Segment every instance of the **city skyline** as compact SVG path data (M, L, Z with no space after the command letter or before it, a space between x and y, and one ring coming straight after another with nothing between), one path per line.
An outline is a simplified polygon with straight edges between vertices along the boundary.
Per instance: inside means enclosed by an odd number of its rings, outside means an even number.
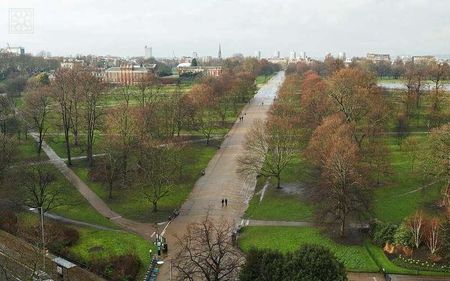
M281 3L273 0L264 1L242 0L197 2L193 0L164 3L156 1L134 1L130 3L99 1L92 3L86 0L61 1L51 0L44 4L34 0L7 1L0 10L0 18L9 19L10 9L25 8L32 9L34 16L32 20L33 31L28 34L16 34L10 30L8 20L2 22L0 28L1 46L6 44L24 46L27 51L34 54L42 50L48 51L55 55L69 55L84 54L126 56L144 56L144 45L152 45L154 57L167 57L188 55L195 51L201 56L217 56L217 44L221 44L224 58L238 52L250 56L260 50L265 58L278 49L286 57L293 49L298 53L304 51L312 57L322 57L327 53L346 52L348 56L362 56L369 52L397 55L424 54L447 55L450 51L442 42L450 38L450 18L445 16L450 7L450 3L443 1L433 1L433 6L426 0L405 1L366 0L338 1L321 0L316 3L288 0Z

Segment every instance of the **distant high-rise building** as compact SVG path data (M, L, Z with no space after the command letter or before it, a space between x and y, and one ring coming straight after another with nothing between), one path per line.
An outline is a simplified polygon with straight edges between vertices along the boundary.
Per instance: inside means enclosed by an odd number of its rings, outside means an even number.
M194 51L192 57L193 55L193 58L197 59L198 57L198 53Z
M261 59L261 51L259 50L257 51L255 51L254 56L256 58L259 60Z
M222 53L221 48L221 44L219 44L218 57L218 59L222 59Z
M152 58L152 47L149 46L145 46L145 53L144 58L147 59L148 59Z
M307 58L306 53L307 52L300 52L299 54L299 58L304 60L305 59Z
M346 53L344 52L339 52L338 55L338 59L345 61L346 59Z
M295 51L291 51L289 56L289 60L296 60L297 58L296 52Z
M24 55L25 53L25 49L22 47L10 47L8 44L7 47L2 49L0 49L0 53L7 53L17 55Z
M274 58L280 58L280 51L278 50L274 52Z

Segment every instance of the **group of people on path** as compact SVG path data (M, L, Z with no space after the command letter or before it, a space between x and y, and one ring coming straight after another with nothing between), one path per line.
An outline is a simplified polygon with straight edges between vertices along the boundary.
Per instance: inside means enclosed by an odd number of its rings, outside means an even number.
M243 116L242 114L239 118L239 121L242 122L243 122L244 118L244 117L246 114L245 112Z
M227 206L228 202L227 198L223 198L221 202L222 203L222 207Z

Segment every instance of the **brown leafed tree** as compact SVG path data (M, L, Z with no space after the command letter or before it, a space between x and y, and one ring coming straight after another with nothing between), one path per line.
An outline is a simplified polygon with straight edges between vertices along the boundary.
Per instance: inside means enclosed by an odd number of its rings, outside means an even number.
M360 148L363 141L367 134L367 126L372 125L368 117L372 109L380 107L374 107L372 103L382 103L382 98L376 85L374 78L370 75L363 71L355 68L347 68L339 71L330 77L328 92L332 100L337 112L342 113L346 122L354 126L353 137Z
M38 86L28 90L24 98L23 116L32 129L37 131L38 135L38 148L37 150L39 156L42 150L42 144L44 140L46 133L48 129L48 117L50 112L51 98L48 86Z
M314 196L316 202L319 210L318 215L318 219L322 222L329 222L338 223L340 236L344 236L347 225L350 218L358 218L366 213L369 206L370 196L370 190L367 189L360 163L360 154L359 149L352 138L351 127L338 115L334 115L324 119L323 124L316 129L310 141L307 154L311 160L321 170L320 188L316 189Z
M423 167L426 174L432 177L436 180L445 182L445 186L443 194L443 205L449 207L450 205L450 199L449 195L446 191L450 189L450 124L446 124L438 128L433 129L428 137L426 154L425 152L424 156Z
M219 117L214 109L215 104L216 100L214 96L213 88L205 84L201 84L193 87L190 94L195 106L195 110L194 125L197 129L206 139L206 144L209 146L210 140L213 135L218 129Z
M327 93L327 87L326 82L322 80L320 76L315 73L310 71L310 72L305 73L302 84L301 89L301 109L303 124L308 128L312 130L319 126L323 118L331 112L332 107L331 101Z
M245 178L250 179L254 178L257 174L267 177L275 177L277 180L277 188L281 188L281 174L295 158L299 152L299 141L300 137L284 118L274 118L268 122L256 121L247 135L244 154L237 158L238 164L238 173Z
M244 258L239 249L235 248L232 241L231 236L233 229L232 224L224 220L214 221L207 217L199 223L194 223L188 226L187 233L181 237L177 237L179 247L179 252L174 261L174 266L177 272L177 280L205 280L210 281L233 280L237 280L240 269L244 262Z

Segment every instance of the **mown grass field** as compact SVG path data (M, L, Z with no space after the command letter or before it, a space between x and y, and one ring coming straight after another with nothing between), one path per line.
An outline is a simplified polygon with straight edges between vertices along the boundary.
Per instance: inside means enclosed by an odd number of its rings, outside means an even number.
M83 263L86 264L96 260L105 260L110 257L128 254L134 254L141 260L141 267L138 275L137 280L143 279L147 267L150 263L151 254L150 253L150 249L154 254L156 251L156 247L152 244L141 237L135 234L119 231L112 231L100 230L84 227L83 228L77 227L80 234L80 239L74 246L69 249L69 254L76 257Z
M136 234L118 230L100 230L89 227L83 227L72 225L67 225L77 230L80 235L79 239L75 245L71 246L68 250L68 254L70 259L83 265L88 265L91 261L106 259L110 257L128 254L132 254L137 256L141 262L141 266L137 280L143 279L146 269L150 262L150 249L154 254L156 249L154 245ZM39 218L38 214L28 213L19 213L19 223L23 226L35 226L39 225ZM50 219L46 219L48 222Z
M183 176L183 181L178 183L172 191L169 196L162 198L158 204L159 211L155 213L151 212L152 205L142 195L141 189L133 187L126 189L118 187L113 190L113 198L109 199L107 187L101 183L92 181L89 176L89 171L86 165L85 161L74 161L73 170L82 180L88 184L91 189L107 203L110 208L125 217L136 220L146 222L158 222L165 221L172 211L180 206L185 201L202 171L207 165L217 150L213 142L210 146L200 143L189 145L183 149L182 156L184 163L182 172Z
M378 268L363 245L341 245L329 239L326 235L322 235L318 229L310 227L266 227L258 226L256 227L245 227L239 239L239 244L243 251L247 251L252 247L272 249L276 249L285 252L293 251L302 245L307 244L318 244L329 248L336 256L345 265L348 270L355 271L377 272Z

